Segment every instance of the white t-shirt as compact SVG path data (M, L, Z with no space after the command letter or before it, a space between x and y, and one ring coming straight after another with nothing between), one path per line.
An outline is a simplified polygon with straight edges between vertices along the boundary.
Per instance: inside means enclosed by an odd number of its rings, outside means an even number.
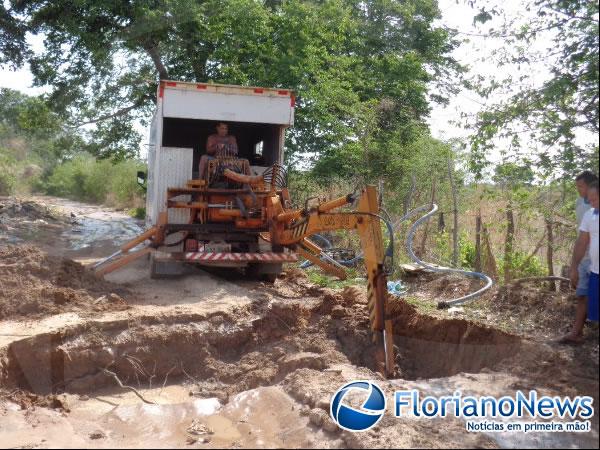
M576 213L577 225L578 231L584 216L586 212L590 210L591 204L583 197L578 197L576 203ZM584 257L581 262L583 263L589 260L589 249L587 249Z
M600 215L596 213L594 209L591 209L584 214L579 230L583 232L588 232L590 236L589 253L591 261L591 272L599 275L599 244L600 246L599 237L599 219Z
M576 212L577 226L579 227L586 212L591 208L591 204L583 197L578 197L576 203Z

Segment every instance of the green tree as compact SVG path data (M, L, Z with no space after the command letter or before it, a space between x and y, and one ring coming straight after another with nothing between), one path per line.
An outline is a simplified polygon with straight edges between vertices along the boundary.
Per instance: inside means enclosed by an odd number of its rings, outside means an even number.
M0 147L5 154L10 154L15 160L24 160L29 159L33 162L40 163L47 169L68 157L82 145L82 140L70 130L64 128L63 122L59 115L50 109L44 99L25 95L12 89L0 88Z
M488 1L471 2L480 9L474 20L481 23L501 21L501 25L492 29L488 36L504 39L504 45L495 55L497 64L515 69L504 79L479 79L473 84L477 91L486 98L506 98L479 113L473 126L474 132L471 141L473 152L473 166L480 176L486 153L498 144L498 139L510 142L512 152L535 144L534 162L542 175L570 178L583 168L598 168L598 145L582 146L577 144L577 136L585 132L597 136L599 129L598 77L599 51L598 4L597 0L527 0L526 5L527 15L516 17L506 14L501 7L491 7ZM545 65L550 67L548 76L539 73L539 68ZM549 42L542 51L535 51L545 42Z
M27 57L37 85L53 87L47 99L54 110L66 115L72 126L94 123L98 125L92 136L96 144L87 149L97 156L130 156L137 151L140 136L132 128L134 121L147 119L156 99L157 80L162 79L287 87L296 90L298 106L295 125L288 143L293 160L324 154L337 146L359 140L365 111L375 102L385 101L386 113L378 116L378 127L407 141L413 138L415 128L422 127L429 110L429 86L433 85L434 101L444 101L455 87L451 82L462 70L448 54L457 44L450 32L433 24L440 14L435 0L306 1L210 0L137 0L126 2L107 0L11 0L7 13L12 20L23 24L30 33L46 36L43 53Z
M20 67L24 62L26 57L30 55L25 41L26 25L9 11L6 7L4 1L0 5L0 65L6 64L13 67Z

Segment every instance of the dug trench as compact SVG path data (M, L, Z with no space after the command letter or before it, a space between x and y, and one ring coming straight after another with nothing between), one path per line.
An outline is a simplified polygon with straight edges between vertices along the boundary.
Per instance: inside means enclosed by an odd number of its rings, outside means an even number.
M446 314L425 313L394 297L390 314L393 319L397 372L395 379L385 380L376 372L364 289L354 287L335 292L312 285L301 270L290 269L274 285L211 276L200 271L176 280L149 280L145 261L140 261L102 280L92 279L82 265L63 257L79 257L85 264L114 250L104 244L66 253L63 242L53 238L46 247L38 243L3 247L0 256L0 441L10 447L144 447L188 445L226 447L416 447L581 446L597 447L598 419L594 417L591 441L580 433L558 443L555 436L537 436L532 440L504 441L496 434L466 433L464 422L453 417L435 421L397 420L387 413L375 429L361 435L340 430L329 417L329 399L342 384L358 379L374 379L387 394L401 388L445 395L458 389L472 395L512 395L516 390L536 389L549 395L592 395L597 404L597 340L579 349L554 347L528 334L502 331L493 324L504 316L494 313L497 309L522 323L550 324L552 329L562 309L548 312L546 321L532 313L541 309L513 291L495 299L495 307L483 311L480 319L453 318ZM458 282L440 277L417 289L424 302L438 297L434 284L454 289ZM518 314L505 304L517 304Z
M113 321L89 320L79 325L14 341L5 350L1 368L2 385L7 388L17 388L43 395L60 392L84 394L116 384L113 373L125 384L135 386L151 386L168 378L172 383L182 379L201 383L202 395L225 398L238 392L281 382L290 373L301 368L324 370L336 364L346 363L375 370L375 349L371 342L365 299L359 289L349 288L340 293L296 284L297 291L302 291L299 299L279 298L275 295L268 299L255 301L234 313L186 314L137 317L133 320L125 318ZM523 343L518 337L460 319L443 320L419 314L411 305L395 299L394 324L398 376L403 379L446 377L462 372L475 373L484 368L492 369L504 359L518 352Z
M0 368L1 397L27 411L28 417L36 410L36 421L46 421L43 410L60 413L59 436L44 442L30 442L31 430L18 421L14 428L25 430L9 443L17 445L90 445L99 435L98 446L138 446L155 445L147 428L152 424L152 432L165 435L164 445L207 444L219 446L364 447L416 446L425 447L446 446L496 447L500 445L492 436L467 434L459 419L430 423L399 422L386 415L377 430L360 436L339 430L329 417L329 399L338 387L353 379L376 379L385 390L417 387L427 390L460 388L478 393L504 392L528 386L533 372L548 371L549 352L521 338L484 325L460 319L443 319L422 314L409 304L395 297L391 311L395 334L397 379L385 381L376 371L364 291L354 287L336 291L313 286L294 269L274 285L258 285L258 295L249 302L228 309L187 312L170 307L151 314L101 310L77 324L26 337L14 338L2 349ZM220 429L213 416L198 415L198 402L217 401L221 412L228 415L227 432ZM155 405L143 405L160 401L155 392L171 388L187 392L185 397ZM214 433L208 437L189 436L194 426L212 428ZM72 432L81 440L61 440L63 427L85 430ZM81 406L87 398L97 400L93 417L89 417L90 406ZM256 289L256 283L238 281L243 290ZM128 405L124 399L134 391L141 396ZM246 429L260 438L243 437ZM49 436L59 419L53 416ZM273 433L265 437L263 429L271 427ZM100 409L107 401L112 411ZM559 385L547 389L565 391ZM161 408L147 411L146 406Z

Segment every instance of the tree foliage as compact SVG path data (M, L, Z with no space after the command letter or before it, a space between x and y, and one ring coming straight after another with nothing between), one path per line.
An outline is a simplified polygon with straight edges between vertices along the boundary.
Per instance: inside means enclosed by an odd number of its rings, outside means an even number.
M26 55L38 86L52 86L48 99L54 110L66 116L73 127L96 122L94 154L102 156L129 155L136 150L139 137L132 127L133 121L147 119L155 101L157 80L164 79L292 88L297 92L298 106L295 125L289 141L289 150L298 158L323 154L332 149L359 140L366 110L377 102L385 106L385 113L378 116L378 128L397 133L404 140L410 139L429 113L429 100L444 101L454 88L451 81L462 70L449 55L456 43L448 31L432 24L439 14L436 0L305 1L209 0L135 0L127 2L108 0L12 0L5 14L12 22L46 38L42 53L25 55L25 40L15 29L13 40L22 50L7 54L6 61L19 65ZM0 29L12 30L0 23Z
M0 150L12 159L19 160L31 159L47 168L52 166L75 151L83 147L83 142L78 135L63 130L63 122L59 115L51 110L43 99L36 97L31 97L14 90L4 88L0 88Z
M510 74L504 79L475 79L474 86L483 97L504 100L494 102L477 116L471 141L473 149L473 167L479 174L486 161L485 155L501 140L511 152L518 152L529 146L531 151L526 157L532 157L542 176L572 177L579 170L598 167L598 146L581 146L581 135L597 136L599 129L598 109L598 54L599 50L598 5L597 0L529 0L526 4L526 16L513 17L499 6L491 7L488 0L471 2L480 9L474 20L481 23L501 21L501 26L491 29L488 37L504 39L504 44L494 54L496 63L501 67L510 68Z

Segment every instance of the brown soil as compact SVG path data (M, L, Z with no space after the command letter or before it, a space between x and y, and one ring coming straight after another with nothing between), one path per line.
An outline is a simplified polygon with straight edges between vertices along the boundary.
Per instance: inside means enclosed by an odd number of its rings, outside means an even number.
M44 252L31 245L14 246L10 245L0 249L0 319L23 317L33 318L70 311L89 312L112 310L122 310L128 307L123 297L127 297L127 291L122 287L113 285L97 278L80 264L65 258L50 257Z
M65 330L57 334L37 336L19 341L9 346L3 374L6 385L48 394L53 391L84 392L115 384L101 369L107 368L117 373L123 382L148 383L163 379L167 373L172 380L180 377L213 381L220 391L229 394L275 383L297 368L322 369L336 363L349 362L375 370L374 348L371 343L365 298L348 287L343 294L324 289L307 288L302 285L289 282L285 292L303 293L300 301L274 299L266 304L260 300L238 311L235 316L221 313L208 317L180 316L173 322L150 317L132 323L127 321L90 324ZM492 368L505 358L519 349L520 338L459 319L447 320L435 319L419 313L411 306L398 299L394 311L395 343L400 350L397 360L403 379L449 376L462 371L478 371L485 367ZM451 357L440 358L440 351ZM207 394L212 395L214 390L208 389Z
M14 218L20 221L27 220L42 220L54 222L58 222L65 221L65 217L38 202L31 200L23 200L10 197L0 197L0 223L12 223Z
M400 350L398 359L411 362L403 367L402 377L408 379L417 377L426 378L449 376L462 372L476 373L485 368L494 368L502 360L519 352L521 345L521 338L493 328L462 319L443 319L419 314L415 307L401 301L397 301L392 304L395 310L393 324L395 332L395 343Z
M475 288L470 281L454 276L424 275L412 281L413 292L427 306L423 310L394 297L387 315L394 321L397 379L384 380L376 371L364 286L332 290L311 285L302 271L291 268L273 285L239 279L214 277L199 270L179 279L149 280L144 260L109 275L110 282L96 279L77 262L50 256L30 245L0 249L0 326L4 326L0 348L0 410L4 423L0 436L9 446L154 447L157 435L165 446L276 447L376 448L381 447L460 447L495 448L502 445L597 446L598 418L592 418L593 434L572 433L561 441L520 441L520 436L503 442L487 434L465 432L465 424L455 417L431 421L409 418L400 421L388 413L372 431L354 434L340 431L329 416L329 398L341 385L355 379L374 379L387 394L397 389L419 389L423 392L448 394L458 390L474 395L513 395L515 390L535 389L550 395L591 395L598 404L598 372L597 339L578 348L552 345L539 333L554 326L550 316L569 313L531 291L495 291L495 303L480 300L454 312L434 310L431 303L463 295ZM520 321L544 324L542 328L499 328L499 322L513 315ZM217 398L222 408L218 414L200 415L197 404ZM50 315L71 310L76 319ZM153 402L162 404L146 405L132 390ZM176 391L174 399L161 397L163 391ZM548 317L540 315L546 304ZM190 440L190 430L198 431Z
M60 394L40 395L19 389L14 389L14 390L0 393L0 398L8 400L18 405L23 410L33 410L36 408L49 408L68 413L70 410L65 396Z
M575 315L576 299L573 293L561 291L557 292L550 291L546 286L526 285L512 285L500 287L488 303L490 310L502 316L518 319L517 327L520 332L531 334L544 334L548 332L557 333L566 332L571 327Z
M7 397L24 408L43 406L65 412L72 408L62 395L92 397L108 389L125 393L104 369L112 370L122 383L144 392L153 388L173 384L186 386L191 399L217 398L235 410L237 395L261 387L282 389L298 406L300 415L314 431L316 438L302 442L302 446L353 447L365 448L399 446L459 446L492 448L498 445L484 434L464 434L464 423L450 418L442 423L402 422L386 415L376 431L359 436L339 431L328 415L329 399L335 389L351 379L375 379L386 391L413 386L410 380L426 380L430 386L437 377L443 390L466 389L481 395L520 389L550 389L563 395L592 394L598 383L588 369L578 378L569 378L569 374L580 369L571 358L540 347L511 334L464 319L444 319L420 313L416 308L399 299L394 299L389 313L393 316L399 381L385 381L376 373L363 290L349 287L339 292L308 285L302 277L287 273L284 282L259 287L264 297L229 312L218 311L202 314L157 315L108 321L91 321L47 334L41 334L12 342L1 359L0 386L17 393ZM256 289L256 283L240 282L248 290ZM108 436L110 428L101 432ZM439 431L432 435L432 426Z

